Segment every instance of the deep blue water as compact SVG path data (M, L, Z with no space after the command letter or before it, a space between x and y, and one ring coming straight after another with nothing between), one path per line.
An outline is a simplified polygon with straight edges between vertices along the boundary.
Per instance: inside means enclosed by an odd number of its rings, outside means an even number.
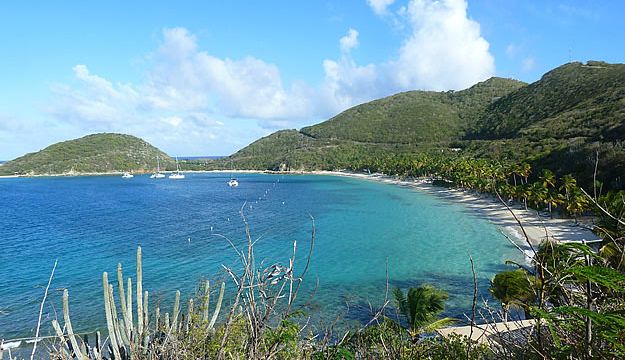
M43 334L52 332L49 322L61 308L61 289L69 288L72 320L75 330L82 331L105 327L101 279L102 271L108 271L113 282L117 263L122 261L126 276L134 276L136 246L143 246L144 288L150 291L150 304L171 302L176 289L191 297L200 278L224 279L222 264L237 266L234 252L220 235L225 235L241 246L245 243L244 228L239 212L242 207L256 240L256 262L286 264L296 239L300 270L310 245L311 216L315 218L316 240L309 274L304 284L305 297L318 285L308 311L332 318L341 312L345 323L368 319L367 301L378 305L384 298L387 262L390 285L404 287L429 282L450 291L447 315L460 316L471 309L472 278L468 252L474 257L481 294L487 296L488 281L507 259L518 259L516 252L493 225L477 217L463 207L415 190L361 180L332 176L239 174L240 187L232 189L226 186L228 173L188 174L184 181L153 180L144 175L127 180L111 176L96 177L0 179L0 338L8 339L34 334L39 304L55 259L58 263L44 317ZM232 291L235 284L228 282L226 287Z

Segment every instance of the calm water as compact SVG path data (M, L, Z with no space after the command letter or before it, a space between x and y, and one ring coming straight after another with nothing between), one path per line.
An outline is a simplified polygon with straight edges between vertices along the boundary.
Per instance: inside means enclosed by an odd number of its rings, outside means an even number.
M411 189L348 178L323 176L240 175L240 187L232 189L226 186L228 174L189 174L183 181L159 180L139 177L129 180L113 177L42 178L34 179L0 179L0 338L8 339L33 334L44 288L55 260L59 262L45 310L43 333L51 333L50 321L60 309L62 289L69 288L71 314L75 329L86 332L105 325L100 275L105 270L114 277L117 261L123 262L126 276L134 275L136 245L142 245L144 257L144 289L150 290L150 304L160 301L165 305L171 303L176 288L190 297L201 278L223 279L221 264L235 266L234 252L220 235L227 236L241 246L245 240L239 210L243 207L257 243L255 259L287 264L293 241L297 240L300 261L305 259L310 244L311 216L315 218L317 235L310 272L305 283L306 293L319 284L309 310L313 314L319 309L329 317L343 312L345 322L367 319L367 301L379 304L384 297L387 260L390 285L403 287L429 282L450 291L448 315L459 316L470 309L472 282L468 252L472 254L476 265L481 294L487 296L488 281L507 259L518 259L516 252L492 224L476 217L462 207Z

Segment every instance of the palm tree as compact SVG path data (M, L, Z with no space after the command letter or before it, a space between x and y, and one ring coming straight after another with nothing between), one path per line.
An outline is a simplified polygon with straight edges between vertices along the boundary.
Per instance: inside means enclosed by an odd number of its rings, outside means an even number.
M507 321L508 313L511 306L516 306L525 310L527 316L527 311L531 302L533 302L536 297L534 289L536 283L536 279L524 269L518 269L516 270L506 271L499 273L492 279L489 291L491 295L500 301L503 309L504 321Z
M440 319L438 317L444 310L445 306L445 302L448 298L448 294L444 290L438 289L428 284L425 284L418 287L408 289L407 296L398 287L394 291L394 295L397 307L400 313L406 317L409 326L408 330L414 342L418 341L420 334L426 332L431 332L439 328L447 326L455 322L456 320L448 317Z

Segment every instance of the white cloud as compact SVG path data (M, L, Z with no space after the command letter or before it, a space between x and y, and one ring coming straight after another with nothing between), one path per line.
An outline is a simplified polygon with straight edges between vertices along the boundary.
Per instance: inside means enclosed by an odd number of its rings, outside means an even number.
M350 28L345 36L339 40L341 52L346 53L350 52L351 50L359 45L358 38L359 33L355 30L351 28Z
M354 105L401 91L417 89L432 90L462 89L494 74L494 61L487 41L481 36L479 24L468 17L466 1L462 0L411 0L391 16L400 20L408 31L394 58L378 63L358 64L350 54L356 47L368 45L356 29L350 28L338 41L338 58L323 60L324 77L319 85L312 86L302 82L284 83L278 66L250 55L239 59L221 58L199 48L196 36L183 28L163 29L161 44L151 56L143 82L132 84L115 83L92 72L84 63L74 66L74 81L70 84L58 84L51 87L55 97L48 110L61 123L70 124L86 131L114 131L127 132L172 144L178 139L203 138L226 142L227 133L244 121L255 121L255 133L264 134L267 130L295 126L303 121L325 118ZM392 1L368 1L375 13L387 12Z
M369 5L377 15L384 15L388 13L387 7L393 4L395 0L366 0Z
M171 117L166 117L161 119L162 121L175 127L178 127L183 121L183 119L179 117L175 116L169 116Z
M489 44L480 34L480 25L467 17L467 3L463 0L444 0L440 1L420 0L412 0L408 6L407 16L412 28L412 34L405 42L399 52L399 58L388 65L394 70L391 74L397 84L404 90L412 87L436 90L461 89L492 76L495 70L493 57L489 51Z
M359 65L352 59L346 39L358 38L351 34L356 31L352 29L340 40L341 56L338 60L324 60L325 81L320 93L321 100L326 108L339 111L352 105L401 91L418 89L434 90L462 89L493 76L495 70L494 59L489 50L489 44L480 34L480 25L467 16L467 3L463 0L411 0L407 6L400 9L396 15L402 17L410 33L399 49L397 58L378 64Z

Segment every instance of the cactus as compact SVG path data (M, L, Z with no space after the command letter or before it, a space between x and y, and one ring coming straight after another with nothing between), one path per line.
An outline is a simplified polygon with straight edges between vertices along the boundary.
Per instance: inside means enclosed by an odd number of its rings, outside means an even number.
M142 289L142 254L141 247L137 247L136 311L136 326L133 322L133 294L132 279L128 277L125 290L122 264L118 262L117 271L117 286L119 294L120 315L118 315L114 294L114 286L109 283L108 272L102 272L102 285L105 311L109 341L110 357L116 359L135 359L140 352L146 356L150 348L149 292ZM180 332L187 333L197 326L202 326L206 331L212 331L220 312L225 289L225 283L221 284L220 291L213 314L209 323L210 285L208 279L204 284L204 291L201 299L202 321L198 325L194 324L194 316L199 315L199 309L192 298L188 300L186 314L181 314L180 299L181 295L180 291L176 291L172 314L166 312L162 319L160 307L156 307L152 329L156 331L162 330L167 333L166 342L169 336ZM68 293L66 289L63 295L63 312L67 337L57 321L53 320L52 325L57 336L60 340L65 357L72 357L72 350L75 357L80 360L89 358L101 360L103 355L100 343L100 334L96 333L96 344L94 348L87 349L84 342L79 344L73 331L69 317Z
M225 288L225 283L222 283L221 287L215 310L212 317L211 321L208 326L207 330L212 330L217 319L220 311L223 299Z
M78 343L74 334L69 315L68 291L66 288L63 293L63 312L64 316L65 328L67 329L67 333L71 343L72 349L78 360L86 359Z
M119 292L120 306L125 327L126 336L128 339L131 337L132 329L132 319L128 315L128 309L124 289L124 285L122 269L122 264L118 262L117 272L118 290Z
M206 280L205 283L203 300L202 305L202 312L203 310L202 321L207 323L208 319L209 308L210 294L210 285L209 280Z
M188 301L187 310L187 317L185 327L185 332L188 332L190 328L192 325L192 316L194 313L194 303L193 299L189 299Z
M143 310L143 304L142 275L142 253L141 248L139 245L137 249L136 260L136 266L137 282L136 286L137 296L137 331L140 338L144 331Z
M126 300L127 308L127 313L129 321L130 330L130 334L129 335L133 333L134 329L133 322L133 316L132 295L132 279L128 277L127 282L127 302Z
M143 312L144 330L147 330L149 323L148 303L148 296L149 294L147 290L145 292L144 290L143 305Z
M121 359L117 340L116 336L115 325L113 318L111 305L115 305L111 304L109 292L108 273L104 272L102 277L103 285L103 291L105 306L105 310L107 323L107 327L109 335L110 345L115 359Z
M180 296L180 292L178 289L176 292L171 322L171 328L173 333L177 332L177 328L178 328L177 324L179 311Z

